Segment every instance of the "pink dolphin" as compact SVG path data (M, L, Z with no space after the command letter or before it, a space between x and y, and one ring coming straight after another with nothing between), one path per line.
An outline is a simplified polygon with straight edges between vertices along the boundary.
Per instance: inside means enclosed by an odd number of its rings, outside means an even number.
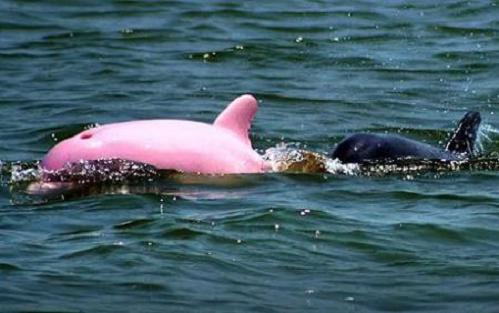
M148 120L124 122L105 125L81 132L73 137L59 143L50 150L41 163L42 168L49 171L62 169L82 160L121 159L149 164L159 169L171 169L189 173L213 174L248 173L257 173L265 171L267 167L264 161L258 153L253 150L247 134L252 120L258 109L257 101L250 95L243 95L234 100L216 119L213 124L182 120Z

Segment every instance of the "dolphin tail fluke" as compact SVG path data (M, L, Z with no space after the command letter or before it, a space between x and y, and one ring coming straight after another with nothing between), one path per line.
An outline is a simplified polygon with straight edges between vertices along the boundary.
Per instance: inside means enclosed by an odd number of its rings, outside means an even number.
M481 117L479 112L473 111L468 111L465 115L461 120L455 130L451 138L447 144L445 149L450 152L464 154L472 155L475 151L474 146L477 136L477 132L481 122Z

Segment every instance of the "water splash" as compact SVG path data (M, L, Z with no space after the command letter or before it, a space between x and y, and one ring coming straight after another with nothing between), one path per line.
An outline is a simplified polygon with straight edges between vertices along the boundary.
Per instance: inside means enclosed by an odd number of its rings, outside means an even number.
M203 195L197 190L190 190L188 185L197 184L213 186L214 182L208 175L184 174L174 171L160 171L150 165L118 159L106 159L104 160L81 161L56 171L43 171L38 161L28 162L0 162L0 182L2 186L8 185L13 198L17 203L44 203L53 199L67 199L97 194L138 193L173 194L186 197ZM358 164L343 164L339 160L330 158L322 154L297 148L295 144L286 144L282 143L266 150L263 157L269 165L270 171L276 173L326 174L354 176L400 176L404 179L414 179L414 177L431 173L436 179L444 174L460 171L499 171L499 157L492 155L460 161L438 160L405 159L377 161L368 161ZM223 182L233 184L232 175L222 176ZM497 133L496 129L485 127L492 132Z
M297 148L295 144L280 143L274 147L267 149L263 157L270 167L272 172L305 173L326 173L335 174L356 175L358 172L358 164L343 164L338 160L334 160L322 154Z
M446 160L412 159L411 158L385 161L381 163L369 161L360 164L361 174L365 176L377 176L400 175L423 175L429 173L437 174L437 176L448 173L463 171L499 171L499 158L491 158L484 157L480 158L456 161Z
M39 161L25 162L14 162L0 161L1 174L2 178L2 182L4 182L4 178L7 178L7 182L11 184L16 184L35 181L40 179L41 175L40 174Z
M359 164L345 164L341 163L338 159L332 159L328 158L326 161L326 168L328 173L335 174L352 175L356 175L360 174L360 168Z
M460 171L495 171L499 170L499 158L492 156L469 159L457 161L430 159L421 159L407 158L391 160L375 161L368 161L358 164L345 164L336 159L331 159L324 155L317 153L296 148L294 144L290 145L282 143L266 150L263 158L267 161L271 168L272 172L301 173L326 173L338 175L386 176L393 175L404 175L404 177L413 177L419 175L423 175L430 172L439 175ZM482 138L490 138L484 133ZM484 130L490 130L489 126Z
M271 172L283 172L287 171L290 166L293 162L303 162L303 155L299 152L300 150L294 147L293 144L284 143L280 143L273 147L269 148L264 152L263 158L269 165L271 169Z
M493 142L492 134L493 135L495 135L499 134L499 129L493 127L492 125L488 124L482 124L479 128L477 135L477 139L475 143L475 147L479 155L480 154L484 154L486 150L486 146L491 143Z
M154 166L142 163L131 161L116 159L103 159L99 160L82 160L56 171L48 171L42 170L43 180L49 182L73 182L83 184L106 182L119 182L145 179L155 177L159 174Z

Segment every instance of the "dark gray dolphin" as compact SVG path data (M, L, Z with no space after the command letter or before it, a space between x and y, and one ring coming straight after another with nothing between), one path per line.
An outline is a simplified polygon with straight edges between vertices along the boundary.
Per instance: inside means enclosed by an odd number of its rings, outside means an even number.
M339 143L331 154L331 158L338 159L343 163L361 163L365 161L375 161L390 160L412 158L416 159L443 160L462 160L471 157L475 153L474 145L481 120L479 112L470 111L462 118L444 149L439 148L411 139L395 135L386 135L362 133L351 135Z

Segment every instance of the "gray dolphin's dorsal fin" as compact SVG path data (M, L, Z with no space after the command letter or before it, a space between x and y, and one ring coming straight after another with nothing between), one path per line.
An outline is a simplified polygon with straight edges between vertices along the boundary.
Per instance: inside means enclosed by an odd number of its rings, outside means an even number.
M464 154L472 155L474 152L474 146L477 136L477 132L481 122L481 117L479 112L473 111L468 111L464 116L459 123L454 132L452 136L447 144L445 149L450 152Z

